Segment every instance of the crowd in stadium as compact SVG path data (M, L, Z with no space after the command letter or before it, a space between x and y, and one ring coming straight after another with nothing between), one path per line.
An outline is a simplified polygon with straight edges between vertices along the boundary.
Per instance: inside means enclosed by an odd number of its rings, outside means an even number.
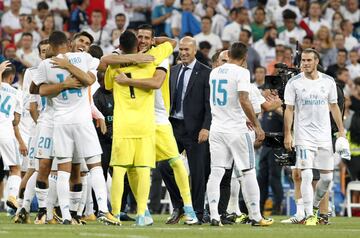
M360 7L358 0L73 0L0 0L0 80L0 209L14 215L14 223L33 223L30 216L34 195L37 199L35 224L82 224L96 220L109 225L121 225L121 221L134 221L139 227L153 224L151 215L171 211L166 224L177 224L182 220L189 225L207 223L216 226L239 223L249 223L255 226L270 226L275 220L265 217L273 215L286 215L286 206L293 214L281 223L328 224L332 215L344 215L344 199L347 183L360 180ZM283 166L278 163L277 153L269 134L279 133L285 152L296 148L296 166ZM266 75L279 75L285 69L290 72L299 71L280 89L269 89L265 82ZM171 200L171 207L160 202L164 194L163 183ZM285 198L291 188L295 207L291 209ZM353 192L351 202L360 203L360 192ZM360 215L360 210L353 209L353 215Z

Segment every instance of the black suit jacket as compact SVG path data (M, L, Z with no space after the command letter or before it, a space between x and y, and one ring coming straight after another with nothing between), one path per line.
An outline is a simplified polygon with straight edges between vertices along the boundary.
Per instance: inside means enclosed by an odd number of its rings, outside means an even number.
M188 134L197 139L198 134L201 129L205 129L209 130L211 122L211 114L209 100L210 94L209 81L209 77L211 69L203 64L197 61L195 64L190 77L183 102L183 110L185 127ZM178 64L179 65L172 66L170 72L170 91L171 113L172 110L177 82L182 65Z

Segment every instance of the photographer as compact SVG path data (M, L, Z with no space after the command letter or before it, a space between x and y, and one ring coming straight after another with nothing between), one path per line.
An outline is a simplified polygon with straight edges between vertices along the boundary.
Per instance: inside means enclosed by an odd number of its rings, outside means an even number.
M312 49L304 49L301 56L301 61L303 72L290 79L285 89L285 100L286 108L284 116L284 144L286 149L291 151L293 145L292 132L291 132L294 114L295 114L294 128L296 155L297 156L296 167L300 168L302 180L301 185L301 192L304 205L306 218L305 225L317 225L317 214L320 201L324 196L328 190L332 180L334 164L329 109L339 130L338 136L345 137L344 129L339 108L337 104L337 89L334 79L325 74L318 72L317 68L319 61L319 53ZM320 179L316 187L314 196L311 183L313 179L312 168L320 169Z

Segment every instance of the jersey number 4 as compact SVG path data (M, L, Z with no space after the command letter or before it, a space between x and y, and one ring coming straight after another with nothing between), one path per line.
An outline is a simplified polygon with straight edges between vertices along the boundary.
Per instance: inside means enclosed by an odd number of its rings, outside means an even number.
M228 81L229 80L223 79L219 80L212 80L212 94L213 104L216 105L221 106L225 106L227 103L227 97L228 95L226 90L224 87L227 85Z
M82 95L81 89L67 89L69 90L65 90L61 92L61 94L64 100L67 100L68 98L67 92L68 93L73 94L77 94L80 98ZM62 74L56 74L56 76L60 83L63 82L64 82L64 75Z
M5 114L7 118L8 117L9 117L10 112L11 108L11 105L8 105L8 101L10 100L10 96L6 96L4 100L1 96L0 94L0 112Z

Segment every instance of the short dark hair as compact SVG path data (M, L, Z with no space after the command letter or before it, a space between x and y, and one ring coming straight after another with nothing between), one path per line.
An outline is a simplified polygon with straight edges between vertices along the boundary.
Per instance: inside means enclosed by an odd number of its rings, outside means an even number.
M314 40L312 36L308 35L307 35L303 37L303 41L305 39L309 39L312 44Z
M50 34L49 39L49 44L52 46L58 46L63 44L67 44L68 42L68 40L64 32L60 31L54 31Z
M122 17L126 18L126 15L123 13L118 13L117 15L116 13L115 19L118 17Z
M2 80L3 80L10 76L11 75L15 75L16 73L16 69L14 65L13 64L9 64L11 65L8 65L6 69L3 71L2 76Z
M347 72L350 70L346 69L348 68L343 67L339 68L336 72L336 76L338 76L342 74L343 72Z
M139 25L136 29L136 31L142 30L146 30L151 31L151 37L154 37L155 36L155 32L152 25L148 24L143 24Z
M316 59L320 60L320 55L315 49L309 48L307 48L303 50L302 53L307 53L305 54L313 53L315 58L318 58Z
M88 53L93 57L99 59L103 56L103 51L101 47L97 45L91 45L89 48Z
M40 2L37 4L37 9L38 11L45 10L49 10L49 5L44 1Z
M38 49L39 55L41 52L41 46L44 45L49 44L49 40L47 39L43 39L45 40L41 40L38 45L37 47Z
M295 12L289 9L285 9L287 10L284 10L282 14L284 20L285 19L296 19L297 16Z
M23 34L22 32L21 39L26 36L30 36L33 40L33 36L32 33L28 32L24 32Z
M340 53L345 53L346 57L348 54L348 53L346 49L338 49L337 55Z
M356 77L354 80L354 84L358 86L360 86L360 77Z
M212 22L212 21L211 17L207 16L203 16L201 19L201 21L205 20L209 20L211 24Z
M122 33L119 39L121 47L125 54L126 53L131 53L132 50L137 47L138 42L136 36L132 31L126 30L126 31Z
M235 42L230 46L229 53L229 57L233 59L239 60L243 59L246 55L248 50L246 45L244 43L240 42Z
M101 13L102 15L102 11L99 9L95 9L91 12L94 13Z
M252 34L250 31L244 28L241 29L242 32L246 32L248 36L249 40L251 38Z
M211 49L212 46L211 45L208 41L201 41L199 44L199 48L200 50L205 49Z
M85 37L89 38L90 42L91 45L94 41L94 40L93 36L89 33L85 31L81 31L83 32L76 33L73 38L73 42L74 41L81 36L85 36Z
M255 12L254 10L254 14L256 11L262 11L266 16L266 12L264 8L262 7L256 7Z

